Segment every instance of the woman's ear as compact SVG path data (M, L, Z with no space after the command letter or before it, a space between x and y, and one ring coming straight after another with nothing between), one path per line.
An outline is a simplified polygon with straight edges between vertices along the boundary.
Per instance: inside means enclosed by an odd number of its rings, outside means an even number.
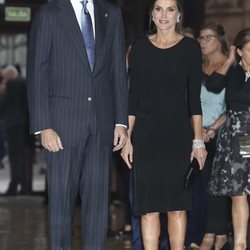
M238 47L237 50L236 50L238 55L241 57L242 56L242 52Z
M152 12L151 19L153 22L154 20L154 16Z

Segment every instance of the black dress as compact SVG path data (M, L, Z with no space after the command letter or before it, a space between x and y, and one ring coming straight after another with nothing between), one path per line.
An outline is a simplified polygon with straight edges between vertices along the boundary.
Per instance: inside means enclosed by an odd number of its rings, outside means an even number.
M131 74L129 109L130 115L136 116L136 120L133 132L134 160L133 173L134 194L133 197L133 209L136 214L144 214L148 212L161 212L183 210L187 210L191 208L191 193L183 191L183 181L185 173L190 162L190 155L192 148L193 133L190 121L190 115L201 115L200 95L202 66L200 48L197 42L189 38L183 38L178 44L166 49L160 49L156 47L146 37L137 41L132 47L130 60Z

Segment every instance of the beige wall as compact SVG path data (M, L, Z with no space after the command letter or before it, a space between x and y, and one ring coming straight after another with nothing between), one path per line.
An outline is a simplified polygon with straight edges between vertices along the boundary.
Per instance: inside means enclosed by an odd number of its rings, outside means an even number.
M223 25L226 31L229 41L233 41L234 38L238 31L244 28L250 27L250 0L243 0L243 8L233 10L233 9L225 11L213 11L215 12L206 13L205 22L206 23L213 21L214 21Z

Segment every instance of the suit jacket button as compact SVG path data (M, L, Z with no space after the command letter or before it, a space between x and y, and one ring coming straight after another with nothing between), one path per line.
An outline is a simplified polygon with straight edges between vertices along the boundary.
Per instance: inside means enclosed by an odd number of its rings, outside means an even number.
M88 100L89 102L93 100L92 99L91 97L88 97Z

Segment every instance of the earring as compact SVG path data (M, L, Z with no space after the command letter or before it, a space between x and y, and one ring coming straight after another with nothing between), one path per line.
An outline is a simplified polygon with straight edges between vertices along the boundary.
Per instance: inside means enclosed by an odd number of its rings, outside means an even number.
M180 21L180 16L178 16L176 22L177 23L181 22Z

